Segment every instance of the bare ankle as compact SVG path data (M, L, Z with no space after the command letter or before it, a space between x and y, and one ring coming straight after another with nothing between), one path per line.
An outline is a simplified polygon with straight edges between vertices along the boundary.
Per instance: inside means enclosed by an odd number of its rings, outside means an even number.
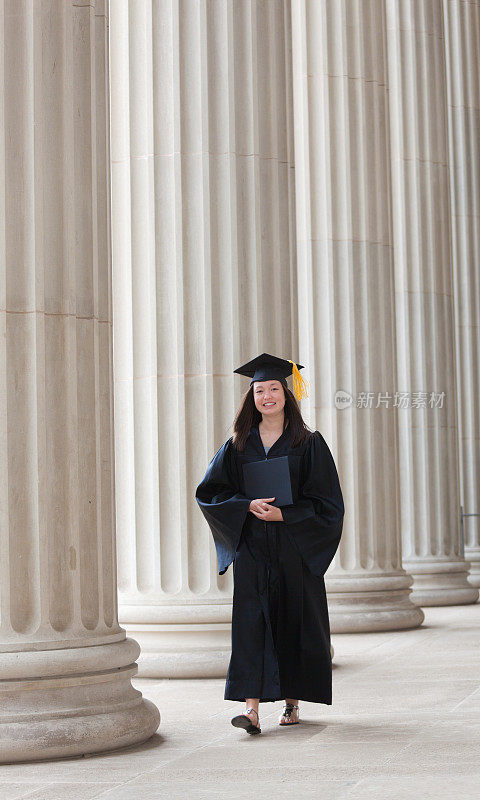
M246 699L246 709L250 708L257 712L258 715L259 704L259 700L254 698L255 699Z

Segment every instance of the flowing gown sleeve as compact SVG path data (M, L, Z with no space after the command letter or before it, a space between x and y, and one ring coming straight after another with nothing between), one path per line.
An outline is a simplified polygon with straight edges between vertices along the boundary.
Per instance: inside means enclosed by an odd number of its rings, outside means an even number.
M282 507L283 519L305 562L314 575L323 576L331 562L339 545L343 526L344 506L342 494L336 467L328 446L320 432L315 431L310 439L306 453L305 479L299 491L299 496L295 503Z
M212 532L217 555L219 574L224 574L234 558L242 530L249 510L250 500L240 493L235 483L235 471L232 464L233 452L232 436L216 452L208 466L204 477L197 488L195 496L198 504Z

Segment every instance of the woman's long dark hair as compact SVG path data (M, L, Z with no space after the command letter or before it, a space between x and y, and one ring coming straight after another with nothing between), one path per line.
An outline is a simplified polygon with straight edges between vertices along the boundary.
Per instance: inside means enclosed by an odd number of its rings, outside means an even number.
M252 384L244 396L233 423L233 445L239 451L243 451L251 427L261 421L262 415L256 407L253 395L254 384ZM284 417L284 431L288 422L291 432L290 447L296 447L311 436L312 432L304 422L296 399L290 389L281 384L285 394Z

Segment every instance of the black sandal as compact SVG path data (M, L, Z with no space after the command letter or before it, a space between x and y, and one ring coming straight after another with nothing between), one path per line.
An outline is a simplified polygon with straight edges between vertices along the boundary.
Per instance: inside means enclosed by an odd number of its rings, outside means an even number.
M253 724L250 718L246 714L242 714L232 718L231 723L233 726L245 729L247 733L252 734L259 734L261 730L260 726ZM259 721L258 713L255 709L251 708L247 708L246 712L253 711L257 714L257 720Z
M299 706L290 703L286 703L282 714L279 721L279 726L285 727L296 724L299 724L299 720L291 722L282 722L282 720L290 719L294 709L299 709Z

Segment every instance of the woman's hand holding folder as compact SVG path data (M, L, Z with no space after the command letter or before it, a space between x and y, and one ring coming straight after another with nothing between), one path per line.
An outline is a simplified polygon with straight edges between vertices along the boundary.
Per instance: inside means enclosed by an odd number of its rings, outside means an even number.
M263 498L252 500L250 504L249 509L256 517L264 521L283 521L283 517L281 508L269 504L269 501L275 500L274 496L269 498Z

